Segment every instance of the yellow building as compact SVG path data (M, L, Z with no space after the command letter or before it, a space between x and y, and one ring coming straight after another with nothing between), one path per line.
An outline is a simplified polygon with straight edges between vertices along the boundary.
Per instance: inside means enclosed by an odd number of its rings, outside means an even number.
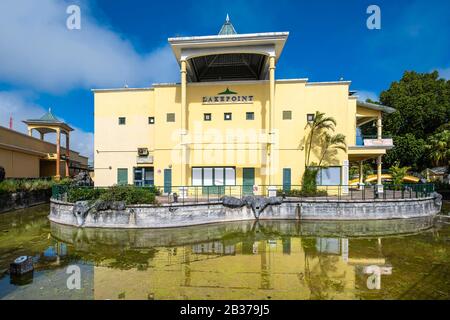
M169 42L180 67L180 83L159 83L147 88L94 89L95 111L95 182L97 186L110 186L116 184L127 184L164 186L165 192L173 192L182 186L244 186L244 192L282 186L299 185L305 168L305 140L309 133L308 122L312 122L317 111L332 117L337 121L335 132L346 136L346 150L327 154L318 178L321 185L348 185L349 162L378 158L379 162L378 170L381 178L381 158L392 145L392 139L382 139L382 112L394 112L392 108L358 101L357 95L349 90L351 81L310 82L306 79L275 79L276 66L288 38L289 32L237 34L228 17L218 35L208 36L169 38ZM373 139L357 139L357 127L374 120L378 127L378 136ZM310 164L320 162L323 144L313 144Z
M74 130L67 124L57 119L50 111L38 119L32 119L24 121L28 127L28 135L0 126L0 166L4 167L7 178L20 178L59 177L71 176L88 169L88 158L81 155L74 150L70 150L69 138L70 132ZM53 132L56 133L56 144L44 141L45 134ZM61 147L60 139L62 133L66 138L65 147ZM40 132L40 139L33 137L33 130Z

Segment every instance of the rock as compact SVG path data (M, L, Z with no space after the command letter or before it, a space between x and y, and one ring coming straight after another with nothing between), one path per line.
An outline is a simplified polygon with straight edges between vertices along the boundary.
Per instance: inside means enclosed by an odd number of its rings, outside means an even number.
M247 196L243 199L247 206L252 208L253 213L254 213L256 218L258 219L267 206L272 205L280 205L283 201L284 200L280 197L270 197L268 198L260 196Z
M10 264L10 275L15 276L19 276L33 271L34 269L32 257L26 256L22 256L17 258L14 262Z
M222 200L222 204L226 207L235 208L243 207L246 203L242 200L237 198L228 196L224 196L221 200Z
M89 174L89 172L85 171L83 171L74 176L73 181L72 183L76 186L93 186L93 182Z
M126 205L124 201L107 201L97 200L94 205L94 207L95 211L100 212L98 211L117 210L122 211L126 209Z
M0 167L0 182L4 181L6 174L5 170L1 165Z
M267 206L272 205L278 205L282 204L283 200L281 197L270 197L268 198L260 196L247 196L242 199L231 197L226 196L222 198L222 202L224 206L232 208L239 208L245 205L251 208L256 218L258 218Z
M87 215L89 211L93 208L95 204L90 204L89 201L77 201L74 205L73 209L73 213L77 221L78 226L82 226L84 223Z
M103 211L112 210L122 211L126 209L126 204L122 201L108 201L98 200L93 203L88 201L80 201L76 202L73 208L73 213L77 220L78 226L83 226L87 216L89 212L93 212L98 213Z

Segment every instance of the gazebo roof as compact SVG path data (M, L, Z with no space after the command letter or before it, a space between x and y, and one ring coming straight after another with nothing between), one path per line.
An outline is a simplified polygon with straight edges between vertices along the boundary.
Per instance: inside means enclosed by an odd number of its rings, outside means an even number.
M232 35L237 34L237 33L233 25L230 20L229 15L227 14L225 23L223 25L219 33L219 35Z
M35 129L39 131L39 132L46 133L53 131L53 127L58 127L67 132L73 131L74 129L72 128L66 123L60 120L51 112L51 108L49 108L48 112L38 119L30 119L23 121L25 124L30 125L38 125L43 127ZM44 128L48 126L50 128Z
M218 35L186 37L169 38L168 40L176 57L179 64L185 61L187 70L187 78L188 82L204 82L246 80L267 80L269 76L269 57L274 57L278 61L288 36L288 32L255 33L249 34L237 34L228 14L221 28Z

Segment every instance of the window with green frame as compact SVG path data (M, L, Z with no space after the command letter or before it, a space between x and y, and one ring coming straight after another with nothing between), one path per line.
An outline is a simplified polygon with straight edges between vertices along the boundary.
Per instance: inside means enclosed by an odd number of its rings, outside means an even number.
M232 186L236 185L236 171L235 167L193 167L192 170L191 181L192 179L192 186Z

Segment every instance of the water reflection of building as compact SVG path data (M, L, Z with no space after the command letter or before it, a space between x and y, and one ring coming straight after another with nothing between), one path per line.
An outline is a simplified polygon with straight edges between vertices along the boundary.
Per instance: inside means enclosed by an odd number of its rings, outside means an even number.
M222 242L216 241L214 242L213 242L198 244L192 246L192 252L196 254L211 254L230 255L234 255L235 253L235 246L233 245L224 245Z
M110 268L106 265L95 267L95 299L117 299L125 290L125 298L145 299L149 297L156 299L309 299L325 298L332 299L355 299L355 284L356 278L355 267L347 262L345 256L348 249L341 245L346 240L332 239L317 239L304 239L284 236L282 239L272 240L247 239L237 242L215 242L177 247L175 256L173 248L157 250L153 259L149 260L149 267L144 271L132 270L119 270Z

